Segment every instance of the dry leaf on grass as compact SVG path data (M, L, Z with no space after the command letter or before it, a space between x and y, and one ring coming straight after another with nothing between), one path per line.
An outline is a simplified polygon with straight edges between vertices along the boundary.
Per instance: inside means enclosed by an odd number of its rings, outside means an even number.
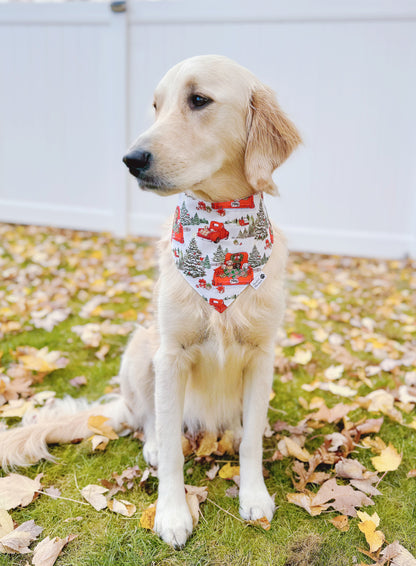
M289 455L294 457L303 462L307 462L310 460L311 456L305 448L301 448L297 442L288 437L285 437L284 440Z
M356 507L360 507L370 505L374 505L374 502L363 493L354 489L350 486L346 486L338 485L334 477L323 484L311 502L311 506L317 506L326 505L327 507L331 507L343 514L350 516L356 516Z
M9 510L20 506L24 507L30 504L33 500L37 491L41 490L41 484L40 480L44 474L39 474L34 480L16 473L12 473L4 478L0 478L0 509Z
M306 510L311 516L315 516L321 514L327 507L326 505L322 505L312 506L312 499L314 494L310 492L306 493L290 493L286 494L287 499L289 502L299 506Z
M261 518L256 520L250 521L245 521L250 525L262 528L264 530L269 531L271 527L271 525L268 519L265 516Z
M107 498L103 494L108 492L109 490L101 486L93 484L89 484L81 490L82 496L98 511L99 511L107 507Z
M339 515L329 520L339 531L346 532L350 529L348 516L344 515Z
M220 470L218 476L223 479L228 479L232 480L235 476L239 476L240 474L240 467L238 466L234 466L230 463L226 463Z
M381 566L387 565L392 566L416 566L416 558L404 547L397 541L395 541L386 547L381 553L383 557L383 561L378 563Z
M140 521L140 527L144 528L145 529L153 530L156 511L156 503L151 504L149 507L144 510L141 516Z
M29 546L40 534L42 532L43 528L36 525L34 521L30 520L23 523L0 539L0 553L13 554L26 554L31 552Z
M199 505L207 499L208 494L208 490L206 486L200 487L188 485L185 485L186 499L187 504L191 514L193 522L193 526L195 527L199 520Z
M113 499L107 502L107 504L109 509L114 512L122 515L127 517L131 517L136 511L136 506L133 504L125 500Z
M218 448L217 435L212 433L206 432L203 436L201 440L198 448L195 454L199 457L205 457L209 456L214 452L216 452Z
M104 424L111 419L110 418L100 415L95 416L90 416L88 419L88 428L92 431L99 435L104 436L111 440L118 439L118 436L112 428L111 426Z
M77 535L73 535L71 534L63 539L56 537L50 540L49 536L44 539L35 547L32 562L33 566L53 566L64 546L77 537Z
M372 463L376 470L380 472L384 472L393 471L397 469L401 463L402 457L397 451L393 445L390 443L388 447L381 451L380 455L375 457L371 458Z
M208 479L213 480L216 476L219 470L220 466L217 464L213 464L210 470L206 472L206 477L207 475Z
M368 513L364 512L357 511L357 515L360 519L361 522L357 525L362 533L363 532L370 547L370 553L376 552L380 549L385 539L384 534L380 531L376 531L376 529L379 525L380 519L377 513L374 513L371 517Z
M90 438L92 447L92 451L98 450L103 451L105 450L109 442L109 438L107 436L99 435L95 434L97 435L94 435Z
M0 539L4 536L11 532L14 528L14 524L12 518L9 513L5 510L0 510Z

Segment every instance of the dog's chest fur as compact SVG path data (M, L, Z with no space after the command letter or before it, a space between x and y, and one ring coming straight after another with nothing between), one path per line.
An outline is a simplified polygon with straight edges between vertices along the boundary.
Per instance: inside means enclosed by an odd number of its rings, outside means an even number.
M185 397L184 418L185 426L194 431L200 429L214 431L229 428L237 430L241 423L242 387L245 366L246 367L256 349L269 350L274 348L276 331L282 320L284 309L284 273L287 253L285 239L275 227L276 244L264 271L267 277L259 289L247 288L224 313L215 312L186 282L175 266L170 247L170 230L160 243L159 280L157 301L160 341L190 368Z

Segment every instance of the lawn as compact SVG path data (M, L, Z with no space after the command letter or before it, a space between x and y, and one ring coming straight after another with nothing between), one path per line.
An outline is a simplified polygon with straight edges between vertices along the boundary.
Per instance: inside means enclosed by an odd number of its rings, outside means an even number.
M416 291L415 261L392 261L292 253L288 268L288 303L286 321L276 349L276 370L269 414L270 427L264 439L264 471L269 492L275 495L277 510L271 525L249 525L240 520L234 480L205 475L213 466L238 465L238 457L228 453L218 454L218 445L201 455L201 438L195 440L185 462L185 483L208 488L208 499L200 505L200 520L185 548L176 552L140 524L142 513L157 499L157 478L153 475L140 482L146 467L140 439L130 434L109 442L105 450L93 450L90 439L74 444L50 447L54 460L14 471L31 478L41 474L42 491L53 486L61 495L56 499L42 493L26 506L12 508L9 512L16 525L33 519L43 530L31 550L45 537L78 536L63 548L56 565L222 565L349 566L357 564L390 564L381 559L383 550L396 540L412 554L416 554ZM135 323L146 324L153 319L151 295L156 275L155 242L138 238L116 239L107 234L0 224L0 413L2 429L18 423L22 414L48 401L49 392L94 400L109 392L118 392L117 375L122 352ZM125 491L114 496L134 504L138 510L129 518L105 509L97 511L87 503L79 491L88 484L97 484L135 466L141 469ZM315 495L332 477L341 491L318 506ZM31 565L32 554L0 554L0 565ZM367 494L364 505L354 505L371 516L358 518L348 505L366 489L356 481L366 482ZM331 521L342 515L349 530L341 531Z

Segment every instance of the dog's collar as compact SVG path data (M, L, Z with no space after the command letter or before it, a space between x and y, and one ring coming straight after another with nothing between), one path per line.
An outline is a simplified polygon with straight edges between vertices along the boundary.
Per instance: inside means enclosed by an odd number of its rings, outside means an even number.
M171 240L174 259L177 267L190 285L214 308L221 313L250 285L257 289L265 279L262 269L269 259L273 244L273 233L271 224L267 214L262 193L240 199L221 202L209 202L197 199L185 193L181 193L174 217Z

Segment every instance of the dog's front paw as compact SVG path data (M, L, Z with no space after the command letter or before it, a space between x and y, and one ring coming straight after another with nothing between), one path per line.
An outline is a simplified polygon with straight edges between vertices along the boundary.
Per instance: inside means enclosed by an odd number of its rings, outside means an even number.
M156 441L148 440L144 442L143 451L143 456L145 460L150 466L154 467L158 467L158 449Z
M157 503L154 530L166 543L178 549L184 546L188 538L192 532L193 524L192 518L188 507L185 500L179 505L175 504L165 505Z
M243 519L249 521L254 521L266 517L268 521L272 520L275 509L275 505L273 500L270 496L265 486L260 489L255 489L244 491L240 491L240 514Z

